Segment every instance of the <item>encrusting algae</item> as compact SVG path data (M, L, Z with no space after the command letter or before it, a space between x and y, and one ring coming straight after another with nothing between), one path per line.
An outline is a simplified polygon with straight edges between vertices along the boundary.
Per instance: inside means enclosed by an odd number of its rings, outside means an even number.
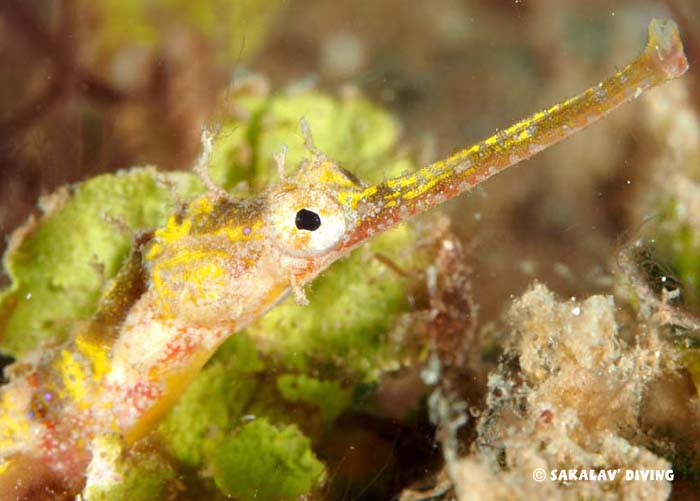
M83 490L86 472L95 466L114 439L128 449L155 428L226 338L243 329L293 292L299 302L304 302L303 286L354 248L408 218L436 206L584 128L658 84L682 75L688 67L674 22L654 20L649 25L649 45L635 61L609 79L576 96L520 122L475 145L417 171L373 185L364 184L316 149L307 127L301 126L310 155L293 175L282 175L280 181L253 198L236 199L204 178L209 190L170 216L163 227L136 237L130 256L103 295L91 320L76 328L66 343L29 352L10 370L10 382L3 387L0 414L0 498L18 498L46 484L56 493L77 494ZM294 435L294 430L280 430L280 436ZM282 173L284 159L277 158Z

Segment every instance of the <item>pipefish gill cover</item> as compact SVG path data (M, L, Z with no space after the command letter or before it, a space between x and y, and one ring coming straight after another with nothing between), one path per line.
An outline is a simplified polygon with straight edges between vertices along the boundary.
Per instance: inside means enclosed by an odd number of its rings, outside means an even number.
M42 200L43 213L14 232L3 260L11 282L1 295L2 349L16 359L7 369L0 408L0 490L7 499L82 497L88 499L216 498L273 499L395 496L422 496L411 484L422 478L434 484L427 495L469 497L483 487L469 479L474 475L498 496L507 497L514 468L488 473L489 453L478 448L466 456L458 452L473 442L512 451L527 449L526 433L504 441L498 414L510 408L513 391L532 395L518 427L531 430L530 415L554 447L569 447L575 436L548 436L548 425L577 414L576 434L594 437L591 443L578 443L582 465L596 452L613 466L669 468L678 459L623 434L647 389L641 383L693 369L694 356L662 336L663 321L629 346L639 350L662 346L648 362L634 362L615 337L621 329L606 308L616 299L642 315L667 303L644 296L634 262L608 278L633 284L615 298L595 296L567 307L542 285L512 302L501 300L499 310L512 310L499 339L476 314L498 299L479 295L465 233L470 224L429 213L417 223L403 224L598 121L651 88L685 74L687 63L675 22L652 19L644 52L601 83L437 161L419 163L399 145L399 122L354 89L335 98L304 85L271 94L268 79L239 75L217 101L196 96L188 103L179 91L193 71L213 86L234 55L229 46L215 44L222 31L203 29L229 21L240 27L240 12L176 5L121 7L104 2L93 7L91 58L67 45L48 52L59 75L68 74L80 84L73 90L47 88L48 98L74 92L103 136L84 139L92 147L120 138L132 140L124 150L144 148L156 159L172 160L165 138L145 141L138 128L155 124L163 135L180 133L179 151L186 154L189 132L177 116L191 116L190 126L216 106L215 130L202 134L194 171L168 172L145 166L86 179ZM581 399L563 398L573 392L561 375L578 374L595 382L596 370L566 366L556 343L536 356L517 340L546 332L549 340L578 329L595 342L580 346L579 354L596 353L597 368L637 363L637 371L619 370L620 385L634 389L606 430L621 426L614 445L600 446L595 417L587 416L579 404L598 391L593 383L580 385ZM11 0L2 11L18 23L17 36L29 29L58 37L75 22L68 9L58 32L31 8ZM275 8L261 10L250 1L246 17L261 52L274 36ZM357 55L357 39L339 37L329 42L320 64L329 77L344 70L333 65L333 54ZM51 125L51 118L20 110L6 129L19 138ZM189 52L194 68L163 74L163 62ZM589 284L572 278L559 284L563 291L601 292ZM181 28L178 35L151 21L157 12ZM522 273L546 282L547 274L531 271L537 264L520 259ZM543 452L530 456L554 469L562 457ZM541 368L557 364L559 379L543 379ZM126 37L107 20L128 19ZM648 487L660 497L671 488L668 482ZM624 496L629 484L600 487ZM559 262L551 268L562 277L574 273ZM496 364L499 353L521 366ZM170 53L166 41L178 42L178 55ZM643 454L619 454L632 446Z

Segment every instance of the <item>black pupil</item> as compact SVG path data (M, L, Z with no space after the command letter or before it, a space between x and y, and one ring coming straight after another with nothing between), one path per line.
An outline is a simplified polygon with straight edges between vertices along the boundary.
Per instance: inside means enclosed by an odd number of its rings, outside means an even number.
M296 227L300 230L304 230L313 231L317 230L321 225L321 220L318 214L312 211L306 209L302 209L297 212L295 220Z

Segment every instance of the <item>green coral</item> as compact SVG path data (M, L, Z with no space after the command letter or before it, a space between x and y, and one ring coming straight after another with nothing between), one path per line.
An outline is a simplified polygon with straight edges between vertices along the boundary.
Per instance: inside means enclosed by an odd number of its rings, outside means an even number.
M308 402L318 407L325 422L331 422L344 410L349 406L352 396L350 391L337 381L326 381L317 379L304 374L283 374L276 379L277 389L282 397L289 402Z
M362 99L337 100L329 96L322 96L306 93L288 97L278 97L270 102L265 114L261 117L262 127L257 149L263 154L257 158L264 161L279 149L279 144L287 144L289 148L287 155L291 165L295 165L307 155L303 145L303 138L299 132L299 117L303 117L309 124L317 146L331 158L337 161L368 182L377 182L389 175L394 175L405 169L412 169L413 165L403 155L397 155L396 144L400 130L398 123L385 112Z
M37 344L39 340L66 336L76 321L89 318L95 310L104 283L115 275L129 252L132 238L128 229L118 229L121 224L135 232L163 224L169 212L173 210L172 199L166 188L157 182L155 169L134 169L111 175L102 175L74 187L71 191L59 192L44 204L58 205L47 212L36 225L30 221L24 231L20 230L12 241L4 259L4 265L13 285L0 296L0 325L2 329L2 350L19 357ZM176 185L181 196L190 196L202 188L192 174L168 174L169 181Z
M281 427L274 426L264 417L242 425L239 432L222 443L214 459L214 479L218 487L226 494L242 499L257 499L262 501L284 499L295 499L323 483L324 467L312 452L309 440L293 425Z

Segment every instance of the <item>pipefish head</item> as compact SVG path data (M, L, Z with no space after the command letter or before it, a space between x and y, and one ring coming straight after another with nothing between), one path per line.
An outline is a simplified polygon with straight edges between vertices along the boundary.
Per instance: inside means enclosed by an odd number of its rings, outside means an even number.
M302 121L302 130L307 137L307 145L312 151L311 158L303 162L295 175L271 190L266 197L267 212L263 219L272 244L289 258L303 261L307 264L304 275L314 275L344 254L392 226L446 199L441 194L444 187L435 181L445 181L445 174L439 179L430 176L426 169L374 185L365 184L338 164L328 159L317 150L309 138L309 133Z

